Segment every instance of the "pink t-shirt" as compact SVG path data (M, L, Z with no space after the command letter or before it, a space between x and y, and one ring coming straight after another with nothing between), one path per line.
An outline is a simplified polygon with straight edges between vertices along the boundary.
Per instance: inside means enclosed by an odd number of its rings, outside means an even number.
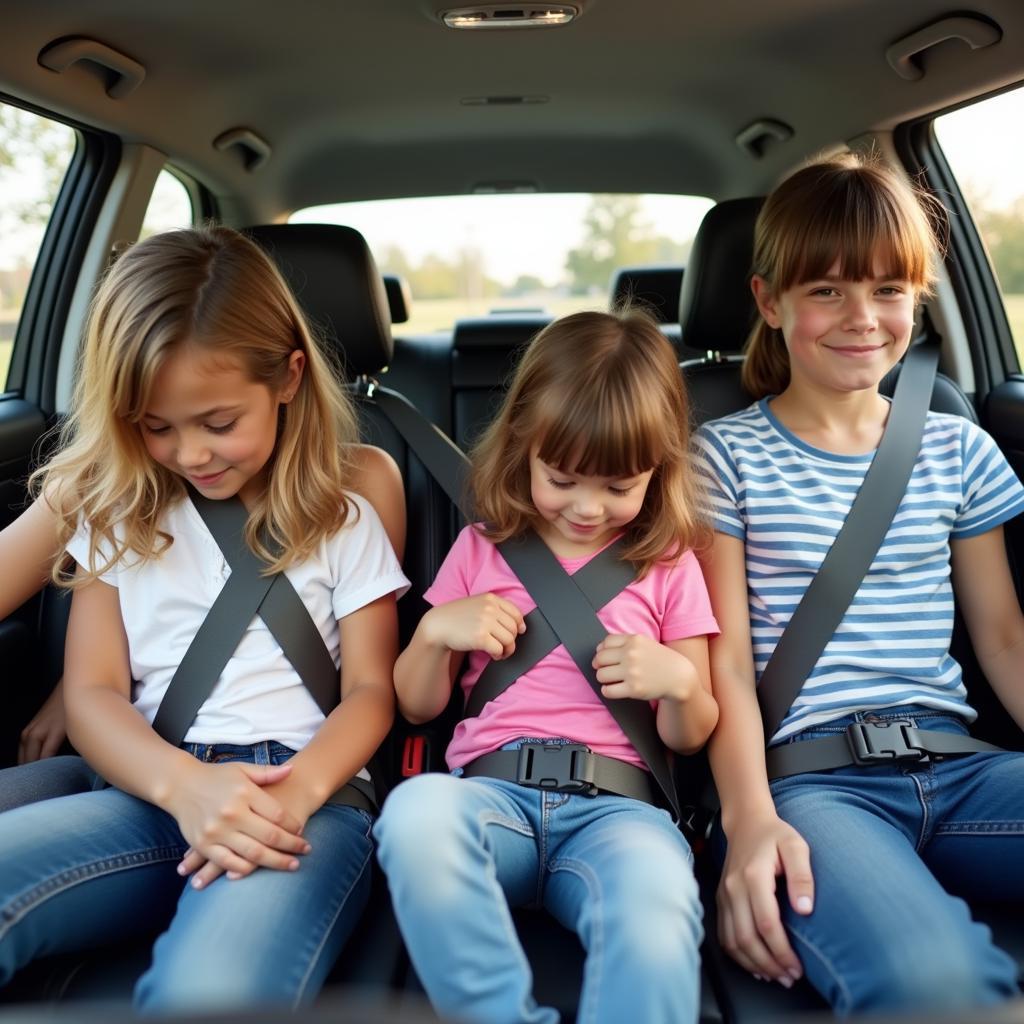
M564 646L560 645L484 708L479 716L459 722L446 752L447 763L452 770L521 737L567 738L587 745L592 750L645 768L645 764L573 661ZM658 563L643 580L632 582L597 614L609 634L640 634L666 643L700 635L715 635L720 631L713 616L702 573L692 552L687 551L674 563ZM424 597L433 606L489 591L512 602L526 615L535 608L535 603L494 546L473 527L464 527ZM461 681L467 695L491 658L483 651L470 652ZM592 556L558 560L573 575Z

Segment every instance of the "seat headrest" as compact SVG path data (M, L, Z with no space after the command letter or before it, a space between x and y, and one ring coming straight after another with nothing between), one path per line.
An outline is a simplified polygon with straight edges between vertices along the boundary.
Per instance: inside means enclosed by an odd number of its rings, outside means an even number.
M324 224L281 224L250 227L244 231L272 257L313 326L341 357L347 374L351 377L378 372L390 362L393 346L387 300L382 280L365 240L358 231L345 226Z
M678 266L618 268L613 279L611 290L611 305L613 309L631 301L646 308L662 323L674 323L678 315L684 268Z
M396 274L384 274L382 277L387 298L390 317L392 325L408 322L412 297L408 283L404 278Z
M732 353L741 351L754 322L756 310L749 284L753 260L753 237L755 221L764 201L760 196L722 201L705 215L693 243L681 289L679 315L683 345L687 348Z
M458 352L485 349L513 350L531 340L537 333L551 322L551 316L515 315L502 314L490 316L460 319L455 324L453 336L453 349Z

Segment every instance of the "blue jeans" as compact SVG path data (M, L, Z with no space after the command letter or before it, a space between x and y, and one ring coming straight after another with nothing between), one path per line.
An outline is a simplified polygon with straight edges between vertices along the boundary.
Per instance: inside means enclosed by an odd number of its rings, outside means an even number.
M289 1008L314 998L364 907L369 892L372 849L370 814L348 807L325 805L310 818L303 833L312 847L295 872L261 869L235 882L222 876L200 891L186 884L175 869L187 846L174 819L155 806L112 787L32 804L0 815L0 985L36 957L162 932L154 947L153 963L137 984L133 1001L142 1011L189 1011L271 1004ZM266 741L251 747L186 745L200 760L284 763L294 751Z
M701 908L688 845L665 811L628 798L543 792L511 782L431 773L410 779L392 791L374 830L398 921L413 963L436 1010L444 1016L490 1024L549 1024L559 1018L555 1010L538 1006L533 997L531 972L512 920L510 907L530 905L545 907L562 925L578 933L587 955L577 1020L582 1024L639 1020L649 1024L683 1024L697 1019Z
M43 800L90 791L98 777L81 757L72 755L61 755L0 770L0 812Z
M1024 903L1024 753L978 754L923 766L850 767L777 779L771 787L778 813L808 841L815 884L815 911L805 918L792 912L783 898L784 921L810 981L839 1014L873 1011L953 1012L1000 1002L1018 994L1016 963L993 944L989 928L972 920L964 899ZM897 708L858 714L801 732L795 742L841 732L849 722L910 718L922 729L967 733L960 718L921 708Z

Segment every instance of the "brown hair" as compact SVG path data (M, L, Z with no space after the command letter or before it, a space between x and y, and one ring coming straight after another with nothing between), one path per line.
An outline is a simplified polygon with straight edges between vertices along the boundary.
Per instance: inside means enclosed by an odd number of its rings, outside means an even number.
M249 546L276 571L306 559L319 542L342 526L350 510L342 495L353 474L346 445L356 440L356 417L329 361L314 340L294 297L269 257L250 239L226 227L211 226L156 234L128 248L111 267L93 301L72 407L58 454L32 477L33 486L56 509L61 549L83 520L91 526L90 571L79 573L77 583L97 577L131 551L146 559L157 555L172 539L158 528L164 511L187 493L181 478L149 457L140 429L156 376L171 354L185 344L241 363L254 381L276 390L283 385L292 352L302 349L306 366L294 399L280 410L281 421L265 492L251 509L245 535ZM60 566L54 568L54 579L61 582Z
M939 201L903 178L899 172L885 165L877 155L863 156L851 153L810 164L789 177L769 195L758 217L754 232L753 274L763 277L774 296L796 285L825 276L838 258L840 278L858 281L873 276L876 256L886 261L886 273L909 280L918 296L930 293L935 281L946 215ZM748 339L742 377L744 388L755 398L783 392L790 382L789 359L782 333L760 319Z
M541 331L523 354L497 416L473 450L470 483L476 515L485 522L484 534L497 543L522 533L538 521L531 498L529 457L532 446L539 445L538 455L544 462L565 472L618 477L654 470L640 514L627 528L625 557L645 575L655 563L707 542L708 530L698 514L697 488L689 457L689 404L674 351L651 318L638 310L624 309L613 313L583 312L560 318Z

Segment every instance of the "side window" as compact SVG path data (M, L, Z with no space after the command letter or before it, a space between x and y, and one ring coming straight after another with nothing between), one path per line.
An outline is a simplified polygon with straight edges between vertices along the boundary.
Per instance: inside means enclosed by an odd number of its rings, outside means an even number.
M139 238L144 238L163 231L190 226L194 223L192 200L188 190L181 180L166 170L162 170L157 178L151 198L145 214Z
M1024 121L1024 89L1018 89L963 108L937 118L934 123L936 136L951 170L958 180L963 196L983 240L1000 287L1018 355L1024 366L1024 177L1021 173L1022 154L1019 127Z
M73 128L0 101L0 392L5 390L17 326L33 269L62 183L75 151L77 135Z

